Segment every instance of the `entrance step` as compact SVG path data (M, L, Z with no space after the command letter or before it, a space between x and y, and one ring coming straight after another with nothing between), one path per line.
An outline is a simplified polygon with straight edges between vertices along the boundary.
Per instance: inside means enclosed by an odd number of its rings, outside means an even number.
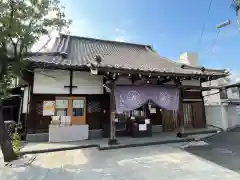
M27 134L26 139L27 142L48 142L49 137L48 133L37 133L35 134Z

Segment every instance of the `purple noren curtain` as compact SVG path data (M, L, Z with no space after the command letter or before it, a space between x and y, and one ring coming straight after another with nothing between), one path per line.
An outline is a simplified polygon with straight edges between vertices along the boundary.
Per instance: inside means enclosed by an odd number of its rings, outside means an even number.
M179 104L179 89L177 88L154 87L150 87L148 86L144 87L136 86L117 86L116 85L114 95L115 93L116 111L117 113L121 113L126 111L130 111L139 108L149 100L151 100L159 106L165 109L170 110L178 110Z

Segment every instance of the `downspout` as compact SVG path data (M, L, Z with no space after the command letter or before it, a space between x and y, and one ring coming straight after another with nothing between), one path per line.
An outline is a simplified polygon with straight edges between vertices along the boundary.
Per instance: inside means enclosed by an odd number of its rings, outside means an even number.
M29 117L29 109L30 97L31 87L29 84L28 88L28 92L27 107L27 112L25 118L25 140L26 142L27 132L27 124Z
M19 96L20 100L20 105L19 109L18 118L17 126L19 127L21 123L20 119L21 120L22 109L23 105L23 97ZM15 130L15 133L17 133L17 127Z

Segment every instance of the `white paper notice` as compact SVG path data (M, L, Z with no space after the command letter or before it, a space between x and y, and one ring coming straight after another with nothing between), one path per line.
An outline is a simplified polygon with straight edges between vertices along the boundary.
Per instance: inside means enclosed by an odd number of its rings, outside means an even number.
M68 108L68 100L56 100L56 108Z
M147 129L147 125L145 124L139 124L139 131L146 131Z
M53 116L55 113L55 102L53 101L44 101L43 104L43 116Z
M151 114L155 114L156 112L156 108L151 108L150 111Z
M61 124L64 125L66 124L66 116L61 116Z
M73 108L81 108L81 100L73 100Z
M150 124L150 119L145 119L145 124Z
M84 108L84 100L80 100L79 105L80 103L80 108Z

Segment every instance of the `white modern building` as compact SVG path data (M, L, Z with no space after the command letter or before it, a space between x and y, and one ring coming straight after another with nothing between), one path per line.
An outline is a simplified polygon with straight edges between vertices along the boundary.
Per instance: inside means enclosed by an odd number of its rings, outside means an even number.
M240 87L238 83L234 82L229 78L223 78L202 83L202 87L206 87L212 90L206 91L202 91L202 96L203 94L205 108L207 125L209 125L220 128L224 130L230 129L240 125ZM194 53L183 53L180 57L180 61L181 63L193 66L199 66L198 60L198 56Z

